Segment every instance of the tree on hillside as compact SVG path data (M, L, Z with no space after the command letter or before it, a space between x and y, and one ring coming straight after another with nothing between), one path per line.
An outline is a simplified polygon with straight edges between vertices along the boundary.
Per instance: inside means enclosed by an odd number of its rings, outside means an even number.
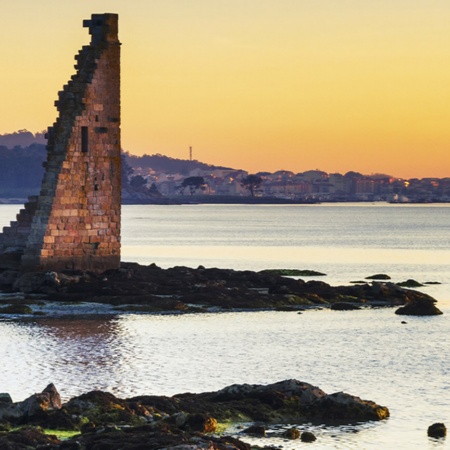
M251 196L254 197L256 192L257 192L263 181L261 177L255 174L249 174L241 180L241 184L244 188L248 190Z
M41 183L44 172L43 163L46 159L47 153L45 146L41 144L33 144L28 147L15 147L11 150L5 146L0 145L0 197L25 197L39 193Z
M138 189L143 188L146 184L147 182L145 178L140 175L135 175L137 176L133 176L130 180L130 186L136 189Z
M127 155L122 153L121 158L121 171L122 185L125 185L124 186L129 184L129 179L134 172L134 170L129 164L127 160Z
M184 179L180 187L180 193L183 194L185 188L188 188L189 190L190 195L194 195L195 192L199 189L205 190L205 182L203 177L199 176L192 176Z
M161 197L162 195L159 191L155 183L153 182L148 190L149 194L153 195L151 196Z

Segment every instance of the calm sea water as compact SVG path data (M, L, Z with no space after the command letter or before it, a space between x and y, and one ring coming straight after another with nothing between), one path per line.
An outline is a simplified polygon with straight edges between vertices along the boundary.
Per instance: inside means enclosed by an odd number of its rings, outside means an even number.
M391 309L340 312L312 311L301 314L282 312L230 313L177 316L133 315L76 320L65 318L38 318L25 322L12 319L0 321L0 355L4 369L0 375L0 391L10 393L16 401L43 389L48 382L54 382L64 399L92 389L103 389L123 397L141 394L172 394L189 391L196 392L219 389L232 383L265 383L294 378L317 385L327 392L345 391L390 407L391 419L382 422L342 427L302 427L318 434L315 448L364 449L443 449L447 443L427 439L426 430L432 422L443 421L450 425L450 254L450 207L429 205L403 206L358 204L352 205L270 206L201 205L183 206L126 206L123 210L123 259L169 267L175 265L225 267L239 269L287 268L314 269L328 274L323 280L333 284L344 283L381 272L391 275L395 282L409 278L443 283L421 289L437 298L445 315L427 318L400 317ZM305 444L270 437L258 443L279 445L285 448L303 448ZM17 206L0 206L0 225L5 225L17 212Z

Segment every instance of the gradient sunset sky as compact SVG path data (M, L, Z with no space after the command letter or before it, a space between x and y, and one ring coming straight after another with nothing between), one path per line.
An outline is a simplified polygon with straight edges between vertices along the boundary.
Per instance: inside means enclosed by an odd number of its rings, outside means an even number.
M119 14L119 37L122 43L122 147L131 154L156 153L187 159L192 145L195 159L212 164L244 169L250 172L286 170L297 172L313 169L335 172L387 173L399 177L450 177L450 0L109 0L105 1L17 0L4 3L0 17L0 135L26 128L34 132L44 130L55 121L57 114L54 104L58 92L74 72L74 56L90 39L81 22L93 13L113 12Z

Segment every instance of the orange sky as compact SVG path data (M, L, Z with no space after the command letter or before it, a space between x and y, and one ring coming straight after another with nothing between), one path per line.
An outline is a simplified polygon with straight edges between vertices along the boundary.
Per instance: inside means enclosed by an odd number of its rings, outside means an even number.
M54 123L57 114L54 104L58 92L74 72L74 56L90 39L81 22L93 13L118 12L122 50L122 143L124 150L134 154L159 153L178 158L189 158L189 146L193 147L195 159L213 164L241 168L251 172L284 169L299 172L312 169L343 173L353 170L369 174L380 172L402 177L450 177L450 2L446 0L379 0L372 2L351 0L151 0L68 2L57 0L21 0L4 5L0 20L0 134L24 129L39 131Z

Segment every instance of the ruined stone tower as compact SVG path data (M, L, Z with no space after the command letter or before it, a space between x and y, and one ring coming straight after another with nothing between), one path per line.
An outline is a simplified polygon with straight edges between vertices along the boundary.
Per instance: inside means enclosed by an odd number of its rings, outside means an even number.
M55 104L59 112L59 116L53 126L48 129L47 161L43 164L46 169L39 196L31 197L9 227L5 227L0 235L0 268L18 268L23 271L76 269L98 271L119 267L120 261L121 160L120 127L120 44L118 40L118 16L114 14L93 14L90 20L84 21L83 26L88 27L91 38L90 45L83 47L75 58L77 72L59 93L59 97Z

